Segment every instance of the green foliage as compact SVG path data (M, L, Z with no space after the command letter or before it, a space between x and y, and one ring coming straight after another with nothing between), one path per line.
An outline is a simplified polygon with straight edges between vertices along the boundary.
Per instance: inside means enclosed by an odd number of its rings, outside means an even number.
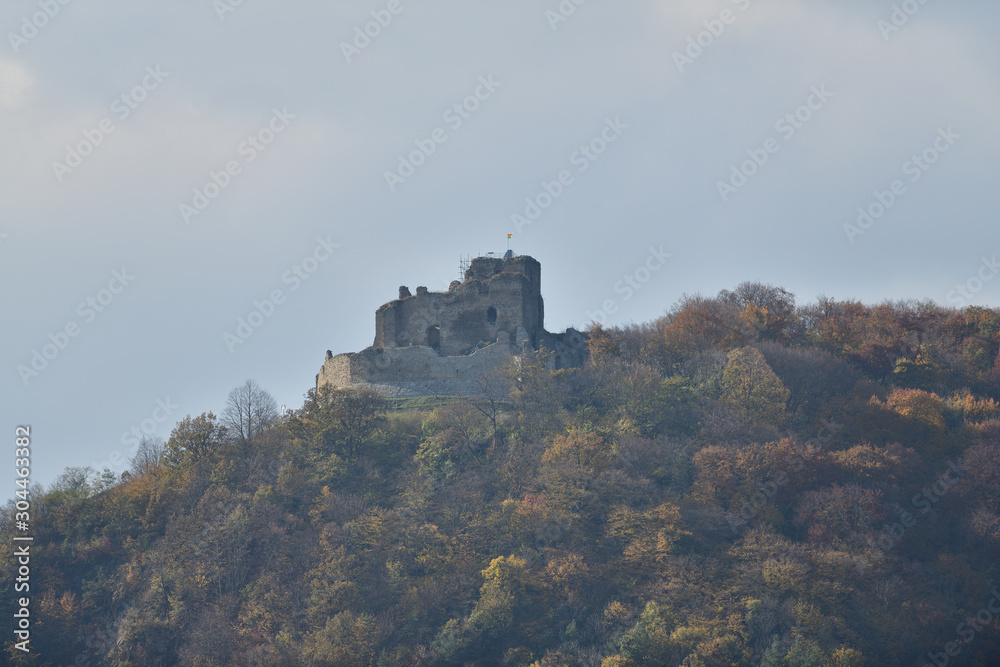
M787 646L776 637L765 653L761 663L761 667L824 667L828 662L817 642L797 636L791 645Z
M763 355L756 348L746 347L730 350L721 380L723 402L751 418L776 424L782 424L785 419L785 410L790 394L781 381L768 365Z
M227 430L211 411L193 418L188 414L172 431L166 446L165 456L168 463L172 465L180 465L188 462L204 460L219 448L226 440Z
M897 358L893 372L893 382L903 387L918 388L932 388L940 382L943 374L943 370L926 348L921 348L913 358ZM973 363L982 366L984 360L975 358L978 355L972 354Z
M671 632L674 626L673 616L654 602L649 601L635 626L624 634L619 644L620 657L639 665L666 665L672 652Z
M303 655L313 664L324 667L369 667L373 662L379 633L373 617L365 614L359 616L345 610L328 619L324 627L306 637Z

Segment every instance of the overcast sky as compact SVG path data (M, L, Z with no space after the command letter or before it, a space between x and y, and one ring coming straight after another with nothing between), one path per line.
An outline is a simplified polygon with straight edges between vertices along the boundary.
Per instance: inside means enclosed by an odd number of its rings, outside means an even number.
M167 436L178 418L222 409L229 389L252 377L290 407L299 407L327 352L358 351L373 342L375 308L396 296L398 285L446 290L464 256L511 248L541 261L547 329L582 328L594 318L614 324L657 319L684 293L710 295L749 279L784 286L806 304L822 294L839 299L929 299L951 305L1000 303L997 233L1000 79L997 2L869 0L577 0L290 2L186 0L174 2L11 0L0 8L0 309L0 413L13 455L14 425L33 426L33 479L48 484L68 465L125 466L132 428Z

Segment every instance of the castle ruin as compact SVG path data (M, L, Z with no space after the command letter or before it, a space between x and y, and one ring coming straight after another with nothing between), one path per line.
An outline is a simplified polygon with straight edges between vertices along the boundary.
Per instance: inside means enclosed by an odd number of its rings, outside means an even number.
M339 388L366 386L378 389L391 397L468 394L476 392L476 378L515 357L533 354L544 347L552 353L547 362L551 370L581 366L586 358L587 348L585 335L571 328L560 334L549 333L543 328L544 308L541 293L541 265L530 256L518 256L509 251L502 257L474 257L465 273L463 281L453 281L447 292L431 292L425 287L417 287L415 295L405 286L399 288L398 299L385 304L376 311L376 329L374 345L360 352L334 355L329 350L324 364L316 378L316 386Z

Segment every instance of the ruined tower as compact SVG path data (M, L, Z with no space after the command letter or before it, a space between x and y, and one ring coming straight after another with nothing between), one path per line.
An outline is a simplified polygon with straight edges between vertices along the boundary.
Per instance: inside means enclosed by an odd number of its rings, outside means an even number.
M400 287L398 298L383 305L376 312L376 331L373 345L362 352L336 355L329 354L317 378L317 387L374 386L393 396L447 394L462 394L472 392L478 375L498 367L512 356L534 352L543 346L554 353L549 362L554 369L582 365L586 353L585 336L570 328L564 335L545 332L540 263L532 257L508 254L502 258L480 257L473 259L462 281L454 281L446 292L431 292L425 287L417 287L414 295L406 286Z

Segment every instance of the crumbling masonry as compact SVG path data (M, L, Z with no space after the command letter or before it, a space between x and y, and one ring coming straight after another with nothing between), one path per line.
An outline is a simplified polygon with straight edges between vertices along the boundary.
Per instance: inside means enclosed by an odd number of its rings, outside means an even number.
M481 257L473 259L462 281L453 281L447 292L429 292L426 287L418 287L414 296L406 286L399 288L399 298L380 307L376 313L376 331L374 344L361 352L335 355L328 351L325 362L316 378L316 387L329 386L336 388L368 386L382 390L390 397L467 394L476 392L476 378L515 357L533 354L543 347L552 353L548 363L551 369L578 367L584 363L587 351L585 335L571 328L561 335L546 332L543 325L544 310L540 286L540 263L530 256L516 256L509 251L503 258Z

